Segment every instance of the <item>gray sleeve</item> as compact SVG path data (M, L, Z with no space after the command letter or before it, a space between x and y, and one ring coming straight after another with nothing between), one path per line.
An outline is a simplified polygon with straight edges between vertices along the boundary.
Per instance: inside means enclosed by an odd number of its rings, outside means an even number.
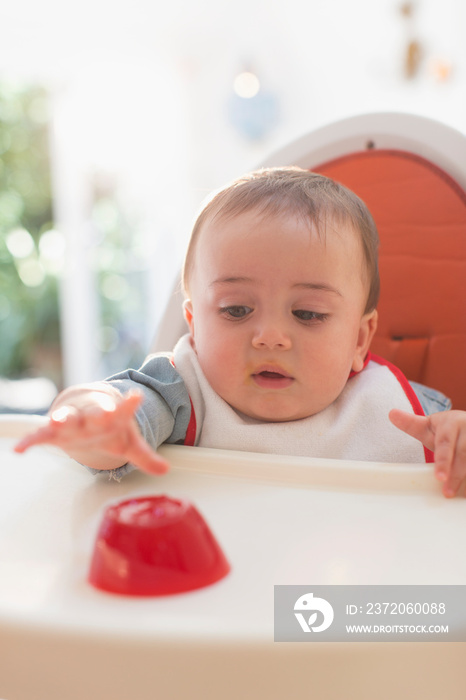
M451 400L438 390L432 389L416 382L410 380L410 384L420 402L426 416L438 412L450 410L452 406Z
M129 369L105 380L123 394L135 389L143 393L144 399L136 414L136 418L143 437L154 450L163 442L172 443L183 443L191 415L191 404L189 395L183 380L171 363L168 355L153 355L148 358L139 370ZM129 463L107 473L110 477L118 480L135 467ZM89 469L92 473L97 474L103 471Z

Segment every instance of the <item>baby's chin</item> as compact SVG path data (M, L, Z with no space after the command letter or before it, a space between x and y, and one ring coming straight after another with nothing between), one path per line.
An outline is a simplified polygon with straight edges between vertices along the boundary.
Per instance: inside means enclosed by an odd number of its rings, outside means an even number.
M296 412L273 410L258 410L254 411L249 408L243 409L228 403L235 413L247 422L256 423L280 423L291 422L305 419L313 415L319 411L304 411Z

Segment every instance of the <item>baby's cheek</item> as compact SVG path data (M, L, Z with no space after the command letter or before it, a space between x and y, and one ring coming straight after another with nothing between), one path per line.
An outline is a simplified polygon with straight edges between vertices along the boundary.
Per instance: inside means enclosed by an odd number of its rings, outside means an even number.
M228 362L216 349L216 348L212 346L208 348L202 347L197 350L198 360L202 370L210 385L216 390L216 386L223 381L225 373L225 367Z

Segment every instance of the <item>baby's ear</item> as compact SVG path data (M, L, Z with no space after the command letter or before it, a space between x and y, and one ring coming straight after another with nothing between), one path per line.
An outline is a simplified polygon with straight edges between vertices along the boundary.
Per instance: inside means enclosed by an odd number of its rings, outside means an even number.
M357 345L353 359L352 370L356 372L360 372L363 369L366 356L369 350L370 345L377 328L378 314L377 309L362 316L359 332Z
M193 310L192 303L190 299L186 299L183 304L183 310L185 319L189 327L190 332L192 337L194 337L194 331Z

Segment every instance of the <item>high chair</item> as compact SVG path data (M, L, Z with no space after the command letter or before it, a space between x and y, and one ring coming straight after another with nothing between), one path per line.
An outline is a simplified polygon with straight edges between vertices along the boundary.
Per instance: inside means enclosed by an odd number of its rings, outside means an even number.
M379 324L371 349L399 367L408 378L443 392L451 399L454 408L466 409L466 236L466 137L448 126L426 118L407 114L388 113L363 115L346 119L314 131L273 154L263 163L264 167L295 165L313 170L333 178L353 190L365 201L374 217L381 239L380 256L381 295L379 307ZM159 327L153 351L170 349L186 328L181 315L182 292L177 288Z
M460 555L466 523L465 500L444 498L430 464L399 464L322 459L163 444L159 451L172 463L169 473L154 477L136 470L117 483L102 475L93 478L83 467L55 449L44 445L19 456L12 451L17 439L48 422L44 416L0 415L0 650L0 698L7 700L82 700L83 696L105 700L153 700L155 695L176 700L259 698L391 700L408 698L464 700L463 668L466 649L466 559ZM452 396L456 405L466 408L464 373L461 362L466 356L465 185L466 139L441 124L405 115L373 115L344 121L311 134L268 159L265 165L298 164L337 177L361 194L374 212L382 237L382 292L380 331L373 348L401 365L411 378L430 384ZM102 547L95 539L108 505L156 493L189 501L200 509L231 565L231 573L213 585L184 593L154 597L125 596L94 589L88 578L93 552L100 549L117 576L125 577L131 566L118 548ZM392 589L402 585L404 597L385 633L398 626L444 625L446 616L410 618L401 613L413 599L419 610L448 608L449 637L378 633L385 621L375 615L362 618L372 628L360 638L340 633L334 644L297 622L296 606L305 597L326 602L336 594L334 628L349 621L349 609L392 605L397 599ZM178 286L156 336L154 350L169 350L186 328L181 309L182 296ZM274 640L275 610L282 614L293 635L302 631L299 644ZM286 606L275 608L275 586L294 587ZM307 609L309 626L323 607ZM123 538L131 551L131 537Z

